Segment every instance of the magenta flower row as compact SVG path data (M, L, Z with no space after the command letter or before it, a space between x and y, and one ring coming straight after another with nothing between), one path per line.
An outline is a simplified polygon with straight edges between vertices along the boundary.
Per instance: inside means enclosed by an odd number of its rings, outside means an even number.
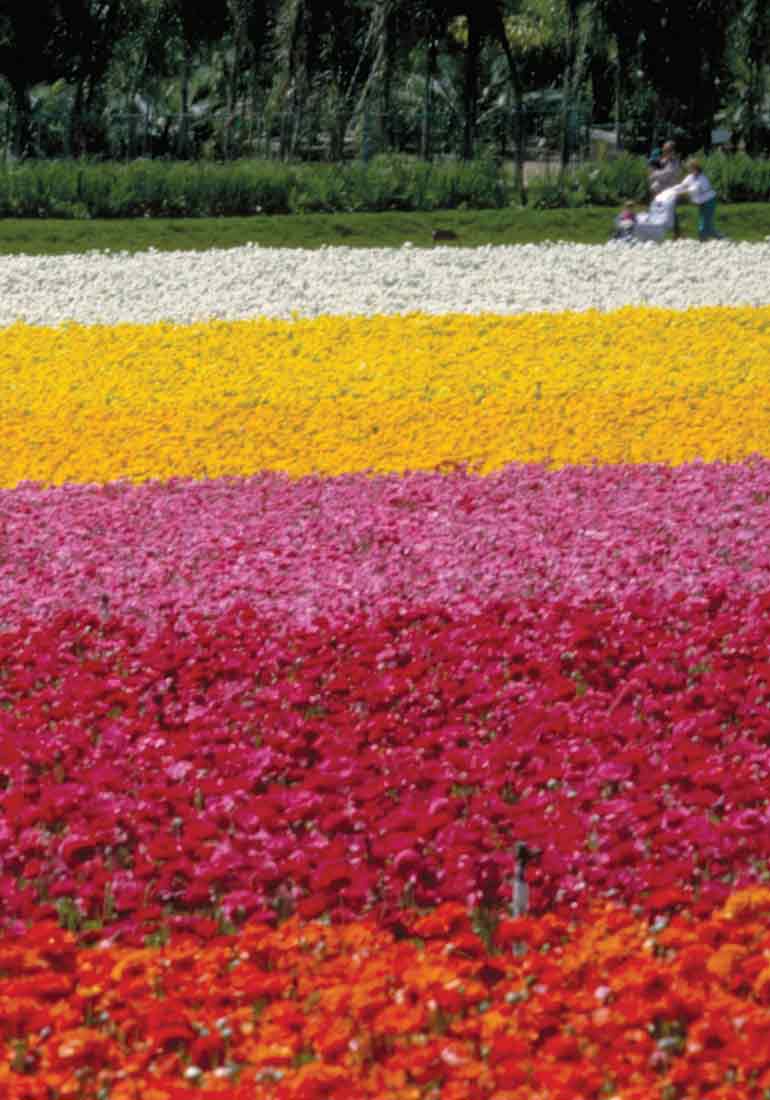
M556 471L518 465L482 479L462 474L291 480L270 474L244 480L71 487L49 490L28 486L0 493L0 625L31 617L42 620L73 607L99 608L152 633L170 613L184 621L193 611L216 617L245 602L262 618L306 628L319 616L339 622L419 601L462 615L482 610L490 600L607 598L617 601L637 591L694 596L715 583L732 592L770 588L770 461L759 459L744 464L575 468Z

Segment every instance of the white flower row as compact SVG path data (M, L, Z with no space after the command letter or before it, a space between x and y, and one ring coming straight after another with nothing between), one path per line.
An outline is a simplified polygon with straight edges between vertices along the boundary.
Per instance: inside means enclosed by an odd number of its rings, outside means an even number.
M13 256L0 259L0 326L20 320L35 324L172 321L183 323L212 319L338 315L465 312L513 313L564 310L612 310L632 303L675 308L705 305L770 305L770 242L755 244L681 242L660 245L612 243L600 246L568 244L442 248L355 249L326 247L319 250L272 249L255 246L200 252L97 253L52 257Z

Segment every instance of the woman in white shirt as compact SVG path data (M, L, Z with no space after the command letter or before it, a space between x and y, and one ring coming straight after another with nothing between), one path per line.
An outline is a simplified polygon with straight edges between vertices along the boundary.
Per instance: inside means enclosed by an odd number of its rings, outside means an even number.
M708 239L721 239L721 234L717 231L714 223L717 198L716 193L708 178L703 171L700 162L696 160L691 160L688 165L689 173L681 182L671 189L678 195L687 194L691 201L695 203L698 208L698 231L700 240L704 241Z

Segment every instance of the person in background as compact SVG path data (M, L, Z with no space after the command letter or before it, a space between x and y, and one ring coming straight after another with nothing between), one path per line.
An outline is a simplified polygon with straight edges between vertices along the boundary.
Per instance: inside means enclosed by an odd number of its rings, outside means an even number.
M679 184L683 175L681 161L677 153L674 141L666 141L660 151L654 150L649 162L650 169L648 179L650 192L653 200L657 198L661 193ZM680 228L675 209L674 214L673 235L674 239L678 239L680 235Z
M633 201L627 200L614 220L614 226L612 238L618 240L633 240L636 221L635 205Z
M698 207L698 231L700 240L721 239L721 235L715 227L715 215L717 200L716 192L703 170L699 160L693 159L688 162L688 175L678 184L673 189L677 195L686 195Z

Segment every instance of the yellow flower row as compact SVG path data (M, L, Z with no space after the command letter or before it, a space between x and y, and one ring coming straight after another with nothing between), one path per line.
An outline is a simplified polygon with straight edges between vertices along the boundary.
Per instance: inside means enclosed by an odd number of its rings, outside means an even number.
M615 313L547 314L512 317L460 315L356 318L173 325L39 328L18 324L0 332L0 391L7 396L0 410L0 484L6 488L28 479L49 483L250 474L265 469L331 475L354 470L399 471L466 464L487 472L513 461L545 461L553 463L737 460L754 453L770 454L770 308L696 309L683 312L630 308Z

